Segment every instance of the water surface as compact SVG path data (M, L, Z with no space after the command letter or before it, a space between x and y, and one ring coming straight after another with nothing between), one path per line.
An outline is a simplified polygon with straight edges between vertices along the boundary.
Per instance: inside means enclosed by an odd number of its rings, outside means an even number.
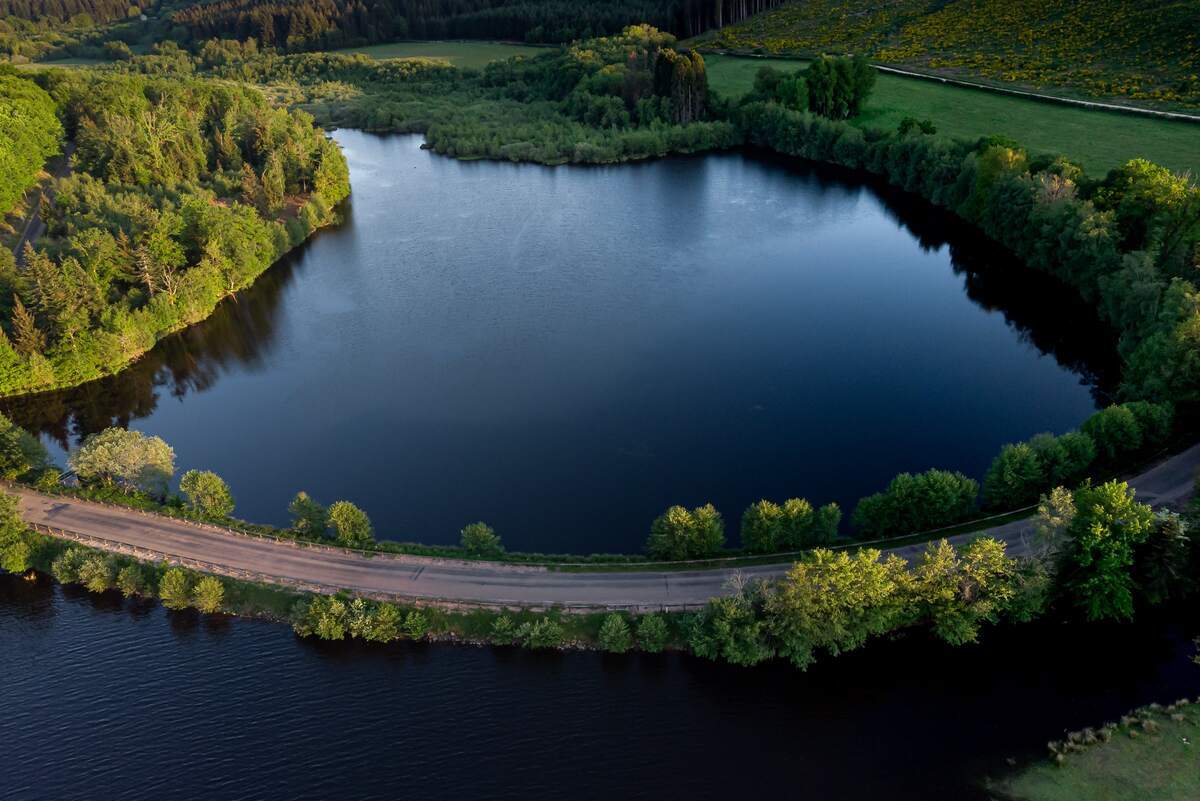
M803 497L850 506L900 471L944 467L980 476L1002 443L1078 425L1092 410L1111 370L1112 345L1088 310L1057 284L1022 269L996 248L920 201L842 174L745 154L725 154L606 168L575 168L454 161L419 149L419 138L338 131L350 163L353 192L343 226L320 235L206 322L164 342L133 369L80 389L5 405L20 422L41 430L60 449L114 422L159 435L176 447L180 469L213 468L231 483L243 518L283 524L289 497L302 488L325 502L348 497L369 511L382 537L451 543L464 523L486 519L514 549L577 552L638 550L652 518L670 504L716 503L735 532L742 509L759 498Z
M984 801L976 782L1019 761L1043 756L1046 742L1069 730L1102 723L1146 702L1168 702L1200 692L1200 668L1190 662L1194 630L1145 618L1140 626L1082 627L1037 624L987 632L981 646L953 648L919 638L875 645L800 673L780 664L744 670L677 655L546 654L446 645L362 646L301 641L284 625L164 612L161 608L0 574L0 741L4 758L0 795L6 801L79 798L162 799L495 799L732 798L751 794L834 801Z

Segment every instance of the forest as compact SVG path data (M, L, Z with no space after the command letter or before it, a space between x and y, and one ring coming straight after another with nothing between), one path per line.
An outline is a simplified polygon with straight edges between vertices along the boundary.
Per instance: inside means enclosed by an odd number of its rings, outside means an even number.
M10 67L0 72L0 210L6 211L12 208L30 186L34 184L47 159L59 151L63 128L56 117L54 101L45 91L31 82L22 78Z
M348 172L342 155L303 112L274 109L256 89L196 80L172 80L94 71L55 71L38 75L39 88L53 98L67 136L75 143L71 174L54 180L40 211L47 232L19 255L20 269L10 250L0 251L0 310L6 322L0 337L0 391L10 393L77 384L120 369L172 331L205 318L221 299L248 285L279 256L333 218L332 207L349 193Z
M298 3L275 0L220 0L210 3L192 5L175 12L171 20L186 29L194 42L212 38L254 39L262 46L288 51L324 49L402 39L496 39L548 43L560 43L618 34L628 25L645 23L681 36L691 36L781 4L780 0L602 0L593 3L582 0L393 0L310 0Z

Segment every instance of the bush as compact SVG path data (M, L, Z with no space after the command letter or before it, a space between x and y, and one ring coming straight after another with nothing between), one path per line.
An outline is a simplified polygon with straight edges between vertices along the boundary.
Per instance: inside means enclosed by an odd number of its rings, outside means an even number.
M561 647L564 639L564 633L562 627L555 621L549 618L544 617L531 622L525 622L518 627L516 633L516 639L523 647L531 649L548 649Z
M659 653L665 648L669 635L667 622L661 615L649 614L642 617L638 624L637 631L638 642L642 650L652 653Z
M203 613L211 614L220 611L224 596L224 584L216 576L205 576L196 583L192 593L195 607Z
M226 518L231 515L235 507L233 496L227 483L214 472L190 470L181 477L180 490L188 497L188 505L192 510L213 518Z
M422 639L428 634L430 626L428 619L424 613L415 609L408 612L404 619L403 630L405 635L413 639Z
M489 637L491 642L498 645L512 645L516 640L518 633L518 629L512 618L507 615L501 615L494 620L491 627Z
M159 582L158 594L162 604L166 608L172 610L182 610L188 608L192 599L192 587L191 578L187 572L180 568L170 568L164 572Z
M500 538L491 527L482 522L476 522L468 525L461 530L461 545L469 554L484 556L500 556L504 550Z
M311 498L306 492L300 490L289 504L288 510L292 520L292 529L302 536L313 538L324 537L327 531L328 521L327 513L324 507Z
M978 483L960 473L933 469L917 475L902 472L892 480L885 491L862 499L855 508L852 519L855 526L867 535L876 537L906 535L954 524L969 518L976 512L976 500L979 490Z
M1046 471L1036 450L1028 443L1005 444L985 475L983 486L983 499L988 506L1000 509L1014 509L1029 505L1037 500L1047 481Z
M1111 467L1116 467L1122 458L1139 450L1143 443L1142 429L1133 411L1126 406L1111 406L1094 414L1083 423L1080 430L1090 437L1095 444L1099 459L1105 464Z
M629 625L623 616L614 613L605 617L599 630L598 640L601 648L611 653L626 653L632 645L632 635Z
M348 547L363 548L370 546L374 541L373 529L369 519L365 513L351 502L345 501L337 501L328 508L328 520L338 542Z
M87 552L82 548L70 547L55 558L51 565L51 573L58 582L62 584L77 583L80 579L80 568L87 556Z
M127 563L118 571L116 579L116 586L126 598L145 594L146 582L144 571L141 566L135 563Z
M112 588L115 574L115 565L109 557L99 553L93 553L85 558L78 568L78 580L91 592L100 593Z
M652 523L650 536L647 542L646 549L653 558L668 560L683 560L708 557L720 552L724 544L724 525L719 513L710 503L690 511L681 506L673 506Z

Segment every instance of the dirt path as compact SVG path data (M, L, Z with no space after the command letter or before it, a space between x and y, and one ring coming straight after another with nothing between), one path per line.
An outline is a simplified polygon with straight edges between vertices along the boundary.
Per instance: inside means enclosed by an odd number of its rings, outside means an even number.
M156 559L166 558L211 571L329 591L343 588L366 594L451 603L590 609L603 608L684 610L702 605L709 598L729 591L728 582L736 573L748 579L780 576L789 564L687 571L565 572L530 566L380 554L366 556L329 547L302 547L290 542L253 537L215 527L69 498L46 495L21 487L12 487L27 521L94 546ZM1200 467L1200 444L1158 464L1130 481L1140 498L1157 506L1179 505L1191 492L1193 478ZM949 538L958 544L985 533L1008 542L1011 554L1028 553L1031 521L1023 520L979 532ZM910 559L922 553L924 543L898 547L891 551Z

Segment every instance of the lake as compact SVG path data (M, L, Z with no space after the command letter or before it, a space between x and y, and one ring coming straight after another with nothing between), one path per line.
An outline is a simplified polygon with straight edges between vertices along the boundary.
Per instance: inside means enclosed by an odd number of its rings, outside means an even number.
M1190 661L1195 630L1142 616L1138 627L1034 624L985 632L982 645L954 648L920 637L875 645L799 672L779 663L744 669L673 654L612 656L402 643L385 646L299 640L285 625L165 611L152 605L0 573L0 736L4 757L0 795L6 801L77 798L164 799L501 799L726 798L751 792L827 801L984 801L977 781L1045 753L1045 743L1069 730L1103 723L1149 701L1168 703L1199 691L1200 668Z
M345 497L368 511L381 538L453 544L463 524L485 519L512 549L561 552L639 551L654 517L669 505L713 503L724 513L733 543L742 509L760 498L840 502L845 510L903 470L958 469L979 479L1002 443L1076 427L1105 397L1115 372L1112 338L1069 290L1022 267L951 217L914 198L844 173L747 153L718 154L607 168L558 167L454 161L420 149L420 138L338 131L350 165L353 192L340 227L322 232L205 322L167 340L127 372L77 389L2 404L18 422L43 433L60 457L84 435L117 423L161 436L176 448L178 469L211 468L230 481L243 518L286 525L286 503L301 488L326 503Z

